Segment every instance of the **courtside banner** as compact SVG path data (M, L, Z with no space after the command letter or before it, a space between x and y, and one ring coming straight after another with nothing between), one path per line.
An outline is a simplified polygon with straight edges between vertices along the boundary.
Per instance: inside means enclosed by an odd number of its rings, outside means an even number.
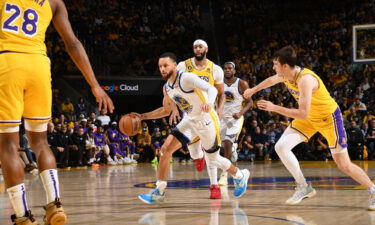
M160 79L151 80L147 79L141 80L142 79L136 80L100 80L100 84L103 90L104 90L110 95L158 95L162 94L162 87L164 83L164 81Z

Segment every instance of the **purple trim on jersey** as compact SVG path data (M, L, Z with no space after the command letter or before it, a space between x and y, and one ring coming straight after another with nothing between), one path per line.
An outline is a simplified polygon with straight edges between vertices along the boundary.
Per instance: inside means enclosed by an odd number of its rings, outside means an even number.
M17 121L0 121L0 125L2 123L21 123L21 120Z
M309 140L309 137L301 131L298 129L294 127L293 126L293 120L290 125L291 128L295 130L301 134L308 140Z
M58 198L59 198L57 188L57 184L55 183L57 183L54 176L53 171L54 170L49 170L50 175L53 182L55 193L55 199Z
M21 187L22 193L22 197L23 205L25 213L29 210L28 209L26 199L26 193L24 184L23 183Z
M346 134L343 123L342 116L339 106L337 108L332 115L336 134L336 142L334 148L335 150L337 147L337 142L343 148L347 148L347 139Z
M29 120L48 120L52 117L50 116L48 117L34 117L36 118L23 117L24 119Z

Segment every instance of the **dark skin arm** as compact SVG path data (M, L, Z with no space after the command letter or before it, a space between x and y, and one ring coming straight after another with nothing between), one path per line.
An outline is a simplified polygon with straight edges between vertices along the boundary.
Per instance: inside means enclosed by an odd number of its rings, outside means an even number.
M233 116L233 118L238 119L246 112L251 108L252 101L251 98L247 98L249 99L245 99L245 103L246 103L242 110L238 113L234 113ZM242 80L240 80L240 94L243 94L245 90L247 90L249 87L248 83L246 81Z
M99 105L99 109L103 109L106 113L108 110L111 114L113 112L114 108L112 101L102 88L100 86L95 76L86 52L81 42L77 38L74 33L68 18L68 13L65 5L62 0L50 0L51 10L52 8L53 16L52 21L54 25L60 36L64 42L66 49L71 58L82 73L84 77L90 86L91 90L97 101Z

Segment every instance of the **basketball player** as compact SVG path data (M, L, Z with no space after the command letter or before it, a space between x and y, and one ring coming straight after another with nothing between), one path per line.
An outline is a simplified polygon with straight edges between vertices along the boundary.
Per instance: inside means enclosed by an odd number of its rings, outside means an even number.
M223 117L221 121L220 121L222 145L224 150L224 157L225 157L233 162L236 162L236 158L232 158L232 152L236 155L237 145L237 139L241 131L244 120L243 114L248 111L251 106L251 101L244 99L242 95L249 86L247 82L236 77L235 76L236 71L235 68L235 64L232 62L225 62L224 65L224 91L226 99L223 112ZM220 176L219 185L227 185L227 174L224 170ZM245 100L245 105L242 105Z
M286 204L294 205L299 203L305 198L314 196L316 192L311 185L307 183L298 163L297 159L291 150L298 144L313 136L316 132L320 132L327 140L334 160L340 170L350 176L359 183L368 189L371 194L369 210L375 210L375 186L364 171L356 165L351 162L347 150L346 135L343 124L341 112L336 102L330 95L321 79L313 71L296 65L297 59L296 53L292 47L288 46L276 52L273 59L273 68L276 72L276 75L269 77L258 85L245 91L244 97L249 98L255 93L261 90L282 82L286 85L289 91L298 102L298 109L291 109L275 105L267 100L261 100L256 104L259 108L266 111L275 112L294 119L278 141L275 146L275 150L286 167L293 176L297 184L296 192L287 200Z
M217 115L213 108L216 99L217 91L213 86L202 80L192 73L178 71L176 67L176 56L172 53L164 53L159 59L159 69L163 79L167 80L163 90L164 95L163 106L151 112L141 114L137 114L142 120L163 118L171 114L173 102L186 114L181 121L167 138L161 149L161 154L157 172L158 179L155 188L152 193L139 195L139 198L146 203L152 203L163 200L165 195L165 189L167 185L167 177L171 157L173 153L184 145L192 142L192 140L198 140L191 144L189 148L195 148L199 150L204 148L208 166L212 165L230 173L234 178L234 186L235 184L234 197L240 197L245 193L250 174L247 169L240 170L233 165L230 161L219 154L220 145L219 126L219 120ZM188 138L187 133L194 138Z
M112 111L114 107L110 99L99 85L95 77L84 49L79 40L75 37L68 19L67 11L62 0L8 0L0 2L1 17L0 30L0 159L4 178L7 189L15 214L10 217L15 224L30 225L38 224L33 217L28 207L26 199L26 191L24 183L24 172L17 151L19 144L18 133L22 115L25 120L25 126L31 147L36 155L41 178L47 195L47 200L45 221L45 225L60 225L65 224L66 216L60 201L59 184L55 159L47 143L47 124L51 117L51 107L52 101L51 84L50 61L46 54L46 47L44 43L45 33L51 20L64 41L66 49L88 82L100 108Z
M217 104L216 111L218 115L220 120L222 119L222 114L225 100L223 78L224 76L222 68L215 64L206 57L208 50L208 45L204 40L198 39L193 44L194 57L181 62L177 65L177 70L184 71L196 74L199 77L215 87L218 91L217 98ZM217 168L213 167L207 169L210 180L210 199L217 199L221 198L221 194L220 189L217 182ZM202 171L205 166L205 161L203 151L199 149L195 152L188 146L191 158L195 160L197 170ZM173 112L170 118L176 121L176 115L178 115L178 112L174 106Z

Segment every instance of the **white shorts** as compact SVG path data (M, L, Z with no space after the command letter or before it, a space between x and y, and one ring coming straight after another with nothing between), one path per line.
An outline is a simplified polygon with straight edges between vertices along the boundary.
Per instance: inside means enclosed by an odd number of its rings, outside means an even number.
M218 117L215 111L212 109L210 113L203 113L201 117L190 118L189 116L185 116L176 127L173 133L176 138L179 139L182 144L193 144L197 142L201 142L201 144L206 151L216 146L221 144L219 130L220 132L220 126ZM184 139L181 141L180 139Z
M223 141L228 140L232 142L233 143L236 141L242 129L242 127L244 122L244 118L245 117L241 116L242 117L237 120L232 117L224 117L220 122L221 131L220 129L221 140Z

